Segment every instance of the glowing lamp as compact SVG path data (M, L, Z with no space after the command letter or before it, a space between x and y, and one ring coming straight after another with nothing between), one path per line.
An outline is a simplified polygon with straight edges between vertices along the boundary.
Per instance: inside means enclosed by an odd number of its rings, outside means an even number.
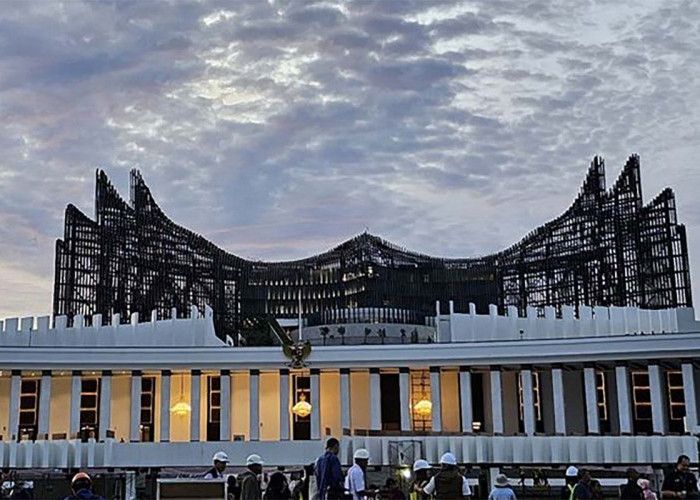
M180 399L175 405L170 408L170 412L178 416L183 417L187 415L191 412L191 407L184 399Z
M304 394L300 394L300 399L292 408L292 412L299 417L304 418L310 415L312 408L311 404L307 402Z
M413 408L415 412L419 415L423 417L427 417L431 415L432 409L432 404L430 400L422 399L415 404Z

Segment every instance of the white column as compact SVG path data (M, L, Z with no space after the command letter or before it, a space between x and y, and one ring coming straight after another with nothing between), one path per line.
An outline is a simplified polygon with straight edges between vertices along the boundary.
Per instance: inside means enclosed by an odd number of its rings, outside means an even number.
M381 382L379 369L375 368L370 368L369 372L370 384L370 431L381 431L382 427L381 416Z
M461 427L462 433L469 434L473 433L473 412L472 389L472 382L471 373L467 367L461 367L459 374L460 402L460 407Z
M260 374L259 370L250 370L249 375L249 400L250 412L249 439L252 441L258 441L260 436L259 399L259 380Z
M441 390L440 367L430 367L431 394L432 412L432 430L435 432L442 432L441 400Z
M553 402L554 414L554 419L555 435L566 435L565 400L563 386L563 374L561 368L552 368L552 375Z
M533 381L533 374L531 369L524 369L520 373L523 395L523 412L524 430L526 435L533 436L535 433L536 428L535 423Z
M666 415L666 400L667 396L664 389L665 385L663 379L664 373L659 365L655 363L648 366L648 371L650 387L652 418L653 430L654 434L663 435L667 434L668 430L668 423Z
M321 414L320 399L320 370L316 369L310 369L310 387L312 411L310 416L311 420L311 440L317 440L321 439L321 422L320 418Z
M70 407L70 420L69 418L70 425L69 429L70 433L69 437L72 439L77 437L80 430L80 408L81 390L82 388L81 383L82 375L81 371L73 371L72 373Z
M200 442L200 425L201 403L201 370L191 370L190 403L191 407L190 424L190 442Z
M230 414L231 393L231 376L229 370L221 370L220 375L220 434L219 439L222 441L230 441L231 439Z
M340 407L341 421L341 433L344 434L351 435L351 409L350 386L350 370L346 368L340 368L340 401L341 409Z
M290 440L290 374L288 369L281 369L279 372L280 380L279 384L280 396L280 440Z
M110 420L111 414L112 373L111 371L103 370L100 386L99 417L98 441L104 441L111 424Z
M600 434L600 428L597 401L596 378L595 367L584 367L584 376L585 398L587 420L588 434L596 435Z
M626 366L616 366L615 370L616 378L617 398L619 418L619 422L620 434L624 435L628 435L632 434L632 412L630 386L628 374L628 370Z
M19 414L20 400L21 378L21 371L17 370L12 370L11 375L9 411L8 434L11 440L15 441L19 440Z
M504 430L503 413L501 373L500 368L492 368L490 372L491 398L493 426L493 433L497 435L499 434L503 434Z
M170 414L171 380L171 370L164 370L161 372L160 383L160 399L161 403L160 408L160 442L169 442L170 434L170 420L171 412Z
M698 425L698 417L694 373L694 368L693 364L689 362L682 363L682 371L686 419L686 428L691 433L695 433Z
M136 370L131 373L130 423L130 442L140 442L140 418L141 408L142 376L140 371Z
M407 432L411 430L410 410L410 370L407 368L400 368L399 377L399 387L400 393L399 395L401 432Z
M38 421L38 433L39 439L48 439L50 418L50 411L52 374L51 370L44 370L42 374L40 389L40 395Z

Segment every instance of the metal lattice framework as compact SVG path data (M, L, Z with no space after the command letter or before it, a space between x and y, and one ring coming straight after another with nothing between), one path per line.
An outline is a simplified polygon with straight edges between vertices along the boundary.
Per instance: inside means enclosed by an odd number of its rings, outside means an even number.
M464 311L472 301L480 312L487 312L488 305L528 307L572 305L635 306L654 308L692 306L685 226L677 224L674 194L667 188L645 207L642 202L639 157L631 156L611 189L606 189L603 160L595 157L580 193L567 212L529 234L517 244L492 256L467 259L443 259L407 251L366 232L323 254L296 261L268 263L245 260L222 250L206 239L172 222L159 208L138 171L131 171L131 202L124 202L103 172L97 171L95 221L70 204L66 209L64 238L56 243L54 310L55 315L102 314L105 319L118 312L125 322L134 311L147 318L154 309L160 318L169 318L172 307L184 312L190 304L213 306L218 335L237 337L247 319L263 315L289 319L298 315L298 300L301 292L303 313L312 324L359 321L423 323L426 315L434 314L435 301L455 301L455 309Z

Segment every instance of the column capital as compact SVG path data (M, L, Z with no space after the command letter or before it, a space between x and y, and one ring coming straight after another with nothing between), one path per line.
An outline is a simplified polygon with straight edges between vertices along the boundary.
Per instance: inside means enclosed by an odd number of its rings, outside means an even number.
M467 372L471 373L473 371L471 366L465 366L463 365L459 367L459 372Z
M320 374L320 369L316 368L312 368L311 370L310 368L310 375L313 376L319 376Z
M230 376L231 374L231 373L230 369L222 369L224 370L220 370L220 376Z
M172 371L168 369L166 370L161 370L161 377L169 377L172 375Z
M21 376L21 370L18 370L15 369L11 370L11 376Z
M533 366L530 364L521 364L520 367L520 371L533 371Z
M282 376L289 376L290 374L290 370L287 368L283 368L279 370L279 374Z
M82 371L78 370L74 370L70 373L75 377L79 377L82 376Z
M348 368L341 368L339 369L340 375L350 375L350 369Z
M200 376L201 374L201 370L199 369L192 369L191 372L191 376Z
M52 370L42 370L42 376L47 376L51 377L53 373Z
M491 372L499 372L503 370L502 366L498 365L492 365L488 367L490 373Z
M378 368L369 368L369 373L372 374L378 374L380 373L380 369Z
M142 376L142 371L140 370L132 370L131 373L132 377L135 377Z
M260 374L260 370L258 369L250 369L249 371L249 375L252 376L259 376Z
M441 371L441 367L439 366L430 366L429 369L430 373L440 373Z
M105 377L112 376L112 371L110 370L103 370L101 373L102 376Z

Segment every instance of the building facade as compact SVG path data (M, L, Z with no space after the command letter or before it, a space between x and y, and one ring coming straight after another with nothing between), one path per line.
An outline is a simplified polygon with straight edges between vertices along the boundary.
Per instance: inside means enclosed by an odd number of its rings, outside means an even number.
M563 308L558 318L554 307L547 307L542 318L530 307L521 316L514 305L501 315L493 304L488 314L478 314L474 304L461 312L448 302L446 314L436 312L417 338L387 344L383 336L364 337L361 344L343 345L348 339L336 337L319 346L318 327L307 328L300 333L315 343L304 367L293 370L279 347L237 347L226 344L216 336L212 309L192 309L161 320L155 310L147 322L134 313L125 325L117 314L107 321L96 315L89 324L78 314L70 327L66 317L10 319L0 322L0 422L3 430L0 446L3 468L124 468L205 466L215 451L223 448L237 465L251 452L260 453L269 465L293 466L311 462L320 452L328 435L342 438L342 463L349 464L354 448L367 447L374 465L400 466L420 457L436 463L443 451L453 451L460 462L488 467L535 464L644 465L661 466L683 452L697 462L700 331L691 308L648 310L630 307ZM311 405L306 413L297 405L305 401Z
M206 239L172 222L160 209L140 174L132 171L130 203L123 200L102 171L97 172L94 220L72 205L66 208L64 238L57 241L53 315L66 315L70 325L74 316L80 314L89 320L96 313L105 320L118 312L123 321L136 311L144 318L156 310L157 318L167 318L171 309L186 310L190 304L212 306L217 334L237 340L251 319L263 316L285 319L296 318L301 311L309 325L373 322L424 325L438 299L445 306L451 299L459 310L467 310L471 302L482 315L494 303L502 313L507 306L516 306L522 314L527 307L564 306L629 306L653 309L692 307L685 227L677 222L674 194L669 188L645 205L642 200L639 157L631 156L611 189L606 188L604 162L595 157L578 196L562 215L528 234L518 243L498 253L480 258L447 259L412 253L365 232L327 252L297 261L268 263L243 259L219 248Z

